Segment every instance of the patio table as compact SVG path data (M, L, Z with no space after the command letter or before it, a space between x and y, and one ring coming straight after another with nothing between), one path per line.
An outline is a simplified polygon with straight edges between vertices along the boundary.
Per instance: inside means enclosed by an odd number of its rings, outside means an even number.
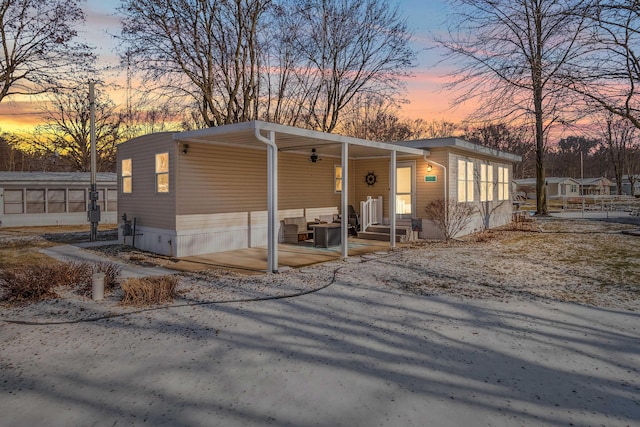
M314 246L319 247L324 247L335 246L340 245L341 241L341 223L328 223L326 224L315 224L311 225L314 231Z

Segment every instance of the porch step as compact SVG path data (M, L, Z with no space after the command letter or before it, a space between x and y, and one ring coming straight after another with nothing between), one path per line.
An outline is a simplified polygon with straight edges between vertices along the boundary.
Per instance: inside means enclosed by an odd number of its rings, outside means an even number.
M370 232L366 231L364 232L358 232L358 238L363 239L371 240L386 241L390 241L390 234L381 233L375 232ZM395 239L397 243L406 242L407 240L407 236L401 235L396 234L396 239Z
M358 232L358 238L373 240L388 241L390 240L390 227L382 225L373 225L368 227L366 231L362 232ZM411 240L412 236L412 232L411 227L400 227L396 226L396 234L395 238L396 242L406 242Z
M379 233L384 233L388 235L390 234L390 227L383 225L372 225L367 228L366 232ZM411 227L396 226L396 235L411 235Z

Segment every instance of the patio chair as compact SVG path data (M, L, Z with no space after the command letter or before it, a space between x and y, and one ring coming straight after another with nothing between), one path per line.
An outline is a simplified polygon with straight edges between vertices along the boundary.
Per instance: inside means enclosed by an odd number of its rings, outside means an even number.
M298 243L313 237L313 231L308 229L308 225L305 217L297 217L293 218L284 218L283 222L284 232L284 241L287 243Z

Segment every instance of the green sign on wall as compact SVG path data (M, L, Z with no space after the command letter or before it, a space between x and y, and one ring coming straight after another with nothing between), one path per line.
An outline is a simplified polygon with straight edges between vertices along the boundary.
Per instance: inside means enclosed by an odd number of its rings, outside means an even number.
M437 182L437 176L434 175L424 176L424 182Z

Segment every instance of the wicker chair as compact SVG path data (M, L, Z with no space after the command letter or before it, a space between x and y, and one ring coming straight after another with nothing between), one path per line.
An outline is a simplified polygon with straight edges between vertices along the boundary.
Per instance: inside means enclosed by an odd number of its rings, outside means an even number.
M284 242L289 243L298 243L313 237L313 231L308 229L307 221L305 217L297 217L293 218L284 218L283 222L284 234Z

